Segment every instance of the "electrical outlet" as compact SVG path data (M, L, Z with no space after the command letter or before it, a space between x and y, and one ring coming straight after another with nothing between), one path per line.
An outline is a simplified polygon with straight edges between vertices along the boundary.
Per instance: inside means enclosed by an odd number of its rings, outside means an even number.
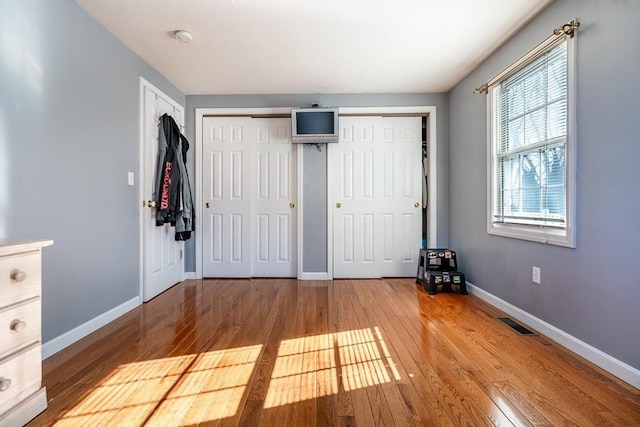
M532 271L532 279L533 283L537 284L541 284L541 271L539 267L533 266Z

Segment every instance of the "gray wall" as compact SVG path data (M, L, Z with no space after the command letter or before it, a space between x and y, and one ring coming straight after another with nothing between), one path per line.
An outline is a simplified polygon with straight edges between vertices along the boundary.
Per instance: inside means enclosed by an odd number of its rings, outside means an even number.
M1 0L0 9L0 236L20 238L49 238L55 241L54 246L44 249L43 266L43 342L48 341L139 295L138 238L138 175L135 186L127 186L127 171L138 171L139 75L144 77L184 106L185 96L98 24L72 1L21 1Z
M604 352L640 370L640 4L637 0L613 1L557 0L450 92L449 238L451 246L458 251L461 266L470 282ZM570 249L488 235L486 231L486 164L486 96L472 94L473 89L496 74L551 34L552 29L576 17L581 21L577 45L577 249ZM532 285L531 278L532 265L541 267L542 285Z
M187 96L186 119L186 137L195 143L195 108L283 107L310 106L313 102L325 107L404 106L435 106L437 121L437 148L438 162L437 166L438 198L437 215L438 227L437 234L438 244L444 246L448 245L448 141L449 135L448 98L447 94L307 94L303 95L199 95ZM304 209L303 228L307 237L303 243L303 259L305 272L326 271L326 247L319 246L317 240L322 233L326 236L326 209L327 191L326 186L313 186L308 189L314 193L304 193L304 199L311 197L315 198L314 209L310 209L306 204ZM313 146L304 151L304 169L303 182L307 183L317 178L316 172L320 169L326 170L326 153L318 153ZM195 271L195 243L193 239L187 243L185 260L187 271ZM191 176L195 176L194 168L195 158L194 150L189 150L187 165ZM314 233L307 233L310 228L324 226L324 230L317 228Z
M303 168L304 172L303 181L303 204L304 208L303 229L304 241L302 267L303 272L327 272L328 264L327 255L327 241L328 231L327 222L328 218L327 213L327 196L328 192L327 183L327 147L322 145L318 148L312 145L303 145Z

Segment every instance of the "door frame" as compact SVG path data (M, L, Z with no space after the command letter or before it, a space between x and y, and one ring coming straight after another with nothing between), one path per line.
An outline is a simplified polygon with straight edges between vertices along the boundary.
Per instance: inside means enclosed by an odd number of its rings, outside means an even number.
M144 302L145 257L144 238L144 209L142 204L145 200L143 181L144 167L144 142L144 94L144 90L148 89L161 96L176 108L182 110L182 115L181 123L177 123L181 132L184 132L185 118L185 108L164 92L140 76L139 79L139 109L138 150L138 160L137 183L133 182L138 188L138 200L137 204L138 214L138 223L139 233L138 237L139 257L139 299L140 303ZM184 246L183 244L182 271L182 280L185 280L184 251Z
M427 192L428 196L427 226L428 224L427 237L430 247L437 247L437 209L431 207L437 207L437 175L433 172L437 172L437 155L436 106L400 106L396 107L339 107L340 115L382 116L387 115L417 115L426 116L427 124L428 186ZM328 151L327 160L327 232L328 236L327 247L327 259L328 279L333 279L334 272L333 267L333 237L334 217L333 178L335 172L331 154Z
M194 212L196 213L195 234L195 275L197 279L202 279L203 275L202 257L203 249L202 216L202 202L203 198L202 189L203 168L202 161L203 135L202 130L203 120L205 116L241 116L264 115L290 115L292 107L250 108L195 108L195 176L194 180L196 188L195 195L195 205ZM298 212L298 227L300 223L300 212ZM298 171L298 180L300 176L300 171Z

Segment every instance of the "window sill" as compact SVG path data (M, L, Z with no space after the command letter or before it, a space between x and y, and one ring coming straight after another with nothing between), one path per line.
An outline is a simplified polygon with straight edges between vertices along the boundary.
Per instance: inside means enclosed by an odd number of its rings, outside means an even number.
M545 244L564 247L572 248L576 247L574 239L570 229L563 230L545 229L538 227L534 227L523 225L489 224L487 232L492 235L529 241Z

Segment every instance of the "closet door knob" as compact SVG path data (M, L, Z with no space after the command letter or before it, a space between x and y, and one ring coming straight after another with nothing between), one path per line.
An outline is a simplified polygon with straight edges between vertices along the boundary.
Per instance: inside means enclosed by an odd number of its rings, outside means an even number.
M291 209L295 208L295 204L294 203L290 203L289 206Z
M10 279L15 282L21 282L25 280L27 276L26 272L25 271L17 270L18 269L11 271L10 275Z
M150 208L154 208L157 207L157 202L155 201L151 201L151 200L147 202L147 206Z
M3 392L9 389L11 385L11 380L7 378L1 377L0 378L0 392Z
M341 208L341 203L336 203L335 207L336 205L336 208Z
M210 208L211 205L210 202L206 202L205 204L205 208Z
M26 329L27 323L18 319L16 319L11 322L10 327L11 330L18 333L24 331L22 330Z
M414 205L414 207L418 208L420 205L419 201L418 203L417 201Z

